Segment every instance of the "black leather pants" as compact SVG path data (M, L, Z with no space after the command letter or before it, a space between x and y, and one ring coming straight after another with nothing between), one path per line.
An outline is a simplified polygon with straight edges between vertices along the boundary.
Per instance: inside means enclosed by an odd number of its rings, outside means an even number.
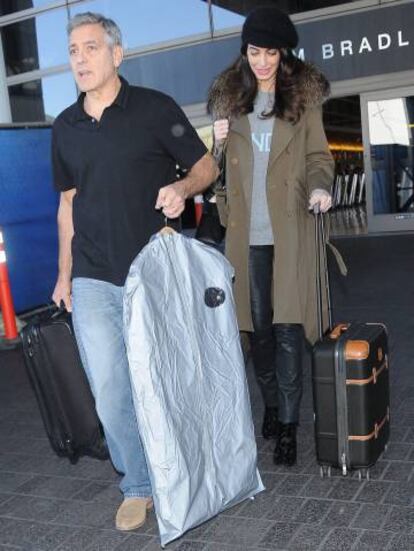
M297 423L299 418L299 411L302 392L302 363L303 327L299 324L273 324L272 291L273 267L273 246L250 246L249 265L251 308L254 332L250 334L251 353L257 381L266 407L278 407L279 413L279 421L283 423Z

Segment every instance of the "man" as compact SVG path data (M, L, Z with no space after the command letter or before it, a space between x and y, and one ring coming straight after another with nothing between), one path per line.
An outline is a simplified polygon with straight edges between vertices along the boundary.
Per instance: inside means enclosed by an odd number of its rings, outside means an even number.
M74 17L68 25L70 63L77 84L81 92L78 101L58 116L53 127L53 164L55 185L61 194L58 216L59 242L59 273L53 296L55 304L64 303L69 311L73 311L73 322L80 353L95 399L97 411L103 426L113 465L123 476L119 486L125 498L116 515L116 527L121 530L136 529L145 522L146 512L152 505L150 483L134 410L125 345L123 338L122 299L123 287L131 262L153 234L163 226L165 218L177 218L183 211L186 198L202 192L217 177L217 167L181 110L172 99L156 91L131 86L116 73L123 59L120 29L113 21L98 14L88 12ZM184 179L175 182L176 163L190 171Z

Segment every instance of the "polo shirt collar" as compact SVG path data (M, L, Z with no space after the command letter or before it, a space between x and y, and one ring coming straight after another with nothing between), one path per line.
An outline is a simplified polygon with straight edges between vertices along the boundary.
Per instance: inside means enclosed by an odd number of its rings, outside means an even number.
M123 109L127 108L127 104L129 95L129 90L130 86L126 79L121 76L119 76L121 83L121 87L115 99L111 105L117 105ZM85 112L84 107L84 100L86 93L82 92L78 97L76 104L75 115L75 120L81 120L90 119L89 115Z

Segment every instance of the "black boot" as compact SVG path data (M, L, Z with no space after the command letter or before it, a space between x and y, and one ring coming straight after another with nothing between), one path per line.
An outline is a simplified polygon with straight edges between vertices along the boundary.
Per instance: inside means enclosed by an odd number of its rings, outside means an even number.
M262 434L263 438L268 439L273 439L277 438L278 434L278 429L279 425L278 418L278 411L277 407L265 407L265 411L264 416L262 428Z
M292 423L284 424L279 422L279 430L277 442L274 452L273 460L276 465L282 464L288 466L293 466L296 462L297 453L296 440L296 424Z

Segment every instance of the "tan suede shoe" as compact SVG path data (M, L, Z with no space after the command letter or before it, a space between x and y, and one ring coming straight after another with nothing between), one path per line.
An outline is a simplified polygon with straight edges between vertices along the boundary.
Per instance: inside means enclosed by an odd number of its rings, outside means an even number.
M153 507L153 502L151 498L146 498L132 497L130 498L125 498L118 510L116 516L115 522L117 530L127 531L136 529L140 527L145 523L147 511Z

